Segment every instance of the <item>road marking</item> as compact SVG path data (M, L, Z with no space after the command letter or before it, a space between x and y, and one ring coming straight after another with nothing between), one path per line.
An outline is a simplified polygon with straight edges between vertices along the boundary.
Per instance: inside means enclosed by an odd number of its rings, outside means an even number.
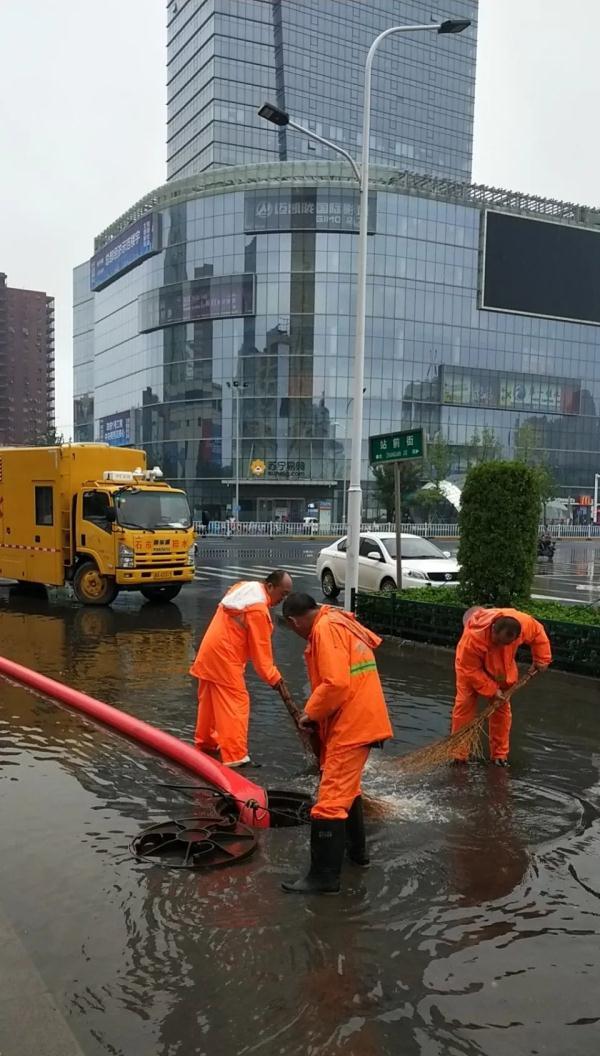
M581 599L570 597L565 597L554 595L532 594L531 597L536 600L545 600L569 603L572 604L585 604L585 602Z
M198 580L205 576L212 578L222 579L222 578L234 581L239 581L239 574L231 574L224 570L217 571L201 569L195 574L194 579Z
M576 588L577 591L600 591L600 584L585 584L581 585L577 585Z

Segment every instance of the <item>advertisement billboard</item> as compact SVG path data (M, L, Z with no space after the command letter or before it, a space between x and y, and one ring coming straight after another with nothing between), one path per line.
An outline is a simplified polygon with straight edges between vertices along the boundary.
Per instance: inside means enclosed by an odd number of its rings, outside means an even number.
M481 308L600 325L600 231L543 220L486 211L483 217L483 273L481 277Z
M358 232L360 212L358 191L343 188L337 189L324 187L291 189L277 188L245 192L245 231L249 233L271 231L312 230ZM368 230L372 235L376 229L376 192L369 194Z
M160 215L150 213L129 226L94 255L90 262L90 287L93 292L102 289L121 275L154 254L160 251Z
M127 446L132 443L131 436L131 413L129 410L124 412L103 417L99 422L99 441L113 446Z
M248 273L238 275L205 277L185 282L171 284L140 295L138 299L138 332L147 332L164 327L181 323L250 315L254 314L254 274Z
M447 404L522 411L544 414L578 414L580 409L581 381L574 379L548 377L496 371L455 367L444 365L442 369L442 403Z

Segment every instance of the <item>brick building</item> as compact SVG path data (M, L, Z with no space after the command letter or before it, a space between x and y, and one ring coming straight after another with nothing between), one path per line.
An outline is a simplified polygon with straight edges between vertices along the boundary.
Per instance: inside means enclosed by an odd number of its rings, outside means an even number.
M0 272L0 446L44 444L53 436L55 419L54 364L54 299L43 292L10 288L6 282L6 275Z

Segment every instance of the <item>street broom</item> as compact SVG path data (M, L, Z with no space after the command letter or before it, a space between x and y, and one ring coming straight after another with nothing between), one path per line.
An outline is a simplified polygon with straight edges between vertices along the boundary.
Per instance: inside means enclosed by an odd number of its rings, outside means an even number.
M320 765L321 747L319 734L317 730L307 730L300 725L301 712L295 703L287 684L282 680L278 687L278 691L295 726L303 747L307 759L311 764L316 762L317 772L320 772ZM393 812L392 805L362 794L363 809L366 816L375 820L382 820L390 816Z
M478 716L453 734L393 760L392 766L407 773L415 774L428 771L453 761L456 758L483 757L483 741L486 724L491 716L504 702L509 701L515 692L525 686L534 676L535 672L528 672L524 677L508 690L502 699L494 700L484 707Z

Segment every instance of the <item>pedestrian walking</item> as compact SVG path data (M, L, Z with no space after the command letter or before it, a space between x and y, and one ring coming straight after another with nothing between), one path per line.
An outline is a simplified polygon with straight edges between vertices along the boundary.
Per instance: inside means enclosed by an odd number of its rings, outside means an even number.
M552 659L551 645L542 624L526 613L510 608L474 608L465 614L463 633L457 647L455 661L456 683L456 696L452 714L452 733L456 732L476 717L478 696L501 702L489 720L490 755L492 762L500 766L508 766L512 717L511 706L505 698L506 691L517 683L519 676L516 660L517 651L523 645L530 646L532 657L531 671L545 671ZM456 763L466 762L467 758L461 755L455 758Z
M223 764L238 768L251 762L248 750L248 735L250 700L245 681L245 667L250 660L258 676L275 689L283 679L273 660L271 636L274 627L269 611L292 591L291 577L283 570L275 570L262 581L239 582L230 589L220 603L215 614L204 635L190 673L198 679L198 710L194 744L201 750L220 752Z
M321 738L321 778L316 802L311 811L311 862L308 874L297 881L282 883L285 892L312 893L338 893L340 888L340 876L345 849L353 863L368 866L361 793L361 777L371 749L393 736L373 651L382 639L360 624L353 615L327 605L319 607L314 599L306 594L294 593L285 598L282 614L290 628L307 641L305 659L312 691L300 719L300 725L308 730L316 724Z

